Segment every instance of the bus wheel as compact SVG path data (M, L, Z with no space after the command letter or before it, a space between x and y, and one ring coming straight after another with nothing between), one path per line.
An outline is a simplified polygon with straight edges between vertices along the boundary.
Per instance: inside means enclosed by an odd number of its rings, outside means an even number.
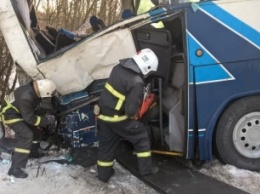
M221 117L219 121L217 126L216 137L216 147L221 161L227 164L233 165L240 168L256 171L260 171L260 96L249 96L236 101L228 107Z

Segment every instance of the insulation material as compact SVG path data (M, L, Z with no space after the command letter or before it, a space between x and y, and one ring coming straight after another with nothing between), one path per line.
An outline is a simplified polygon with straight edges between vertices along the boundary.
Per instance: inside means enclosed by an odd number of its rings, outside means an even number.
M18 19L13 9L11 1L4 0L6 1L1 1L0 12L0 24L1 30L13 59L18 65L22 67L23 71L33 79L37 78L39 79L43 78L39 71L37 69L37 63L34 54L31 49L31 47L28 41L27 36L30 34L22 28ZM19 6L22 11L21 15L24 15L24 22L28 24L28 13L29 9L27 3L23 1L19 1Z
M118 30L89 41L85 41L78 45L70 49L61 55L51 60L49 60L39 65L38 68L43 74L46 78L53 80L57 85L57 90L63 95L75 92L82 90L88 86L93 80L100 79L104 79L108 77L113 67L118 64L120 59L128 58L132 56L136 51L133 39L131 33L129 29L121 29L123 30Z
M17 0L17 5L20 12L20 14L22 18L27 31L30 31L30 25L31 21L30 20L30 16L29 12L30 14L29 7L27 1L28 0L19 0L18 2Z

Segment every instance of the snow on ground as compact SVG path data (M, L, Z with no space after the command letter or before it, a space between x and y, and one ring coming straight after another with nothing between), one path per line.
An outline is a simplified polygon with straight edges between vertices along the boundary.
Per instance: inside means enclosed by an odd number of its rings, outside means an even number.
M25 170L29 175L26 179L14 179L14 182L7 174L11 163L5 164L0 163L0 194L14 193L33 194L72 194L112 194L157 194L156 191L146 185L122 167L116 162L114 166L115 174L107 184L100 182L96 177L96 165L86 168L76 165L61 164L54 162L39 164L42 161L52 159L51 157L42 157L44 158L29 160L29 161ZM63 156L58 158L64 158Z
M204 174L212 177L231 185L252 194L259 194L260 192L260 173L236 168L236 167L229 165L225 165L221 164L218 160L214 160L211 162L203 165L203 168L199 171Z
M81 166L73 165L61 164L54 162L39 164L40 162L52 159L52 157L64 158L64 152L63 155L47 156L40 159L29 160L27 167L25 170L30 176L26 179L16 179L12 180L7 174L8 170L10 167L10 163L6 164L0 163L0 194L14 193L33 194L37 193L38 194L87 194L93 193L98 194L157 194L157 192L143 183L118 164L119 163L115 162L115 174L107 184L100 182L96 177L96 165L85 168ZM222 165L218 160L214 160L211 162L203 165L203 167L200 172L225 182L239 188L252 194L259 194L260 188L260 173L238 169L229 165Z

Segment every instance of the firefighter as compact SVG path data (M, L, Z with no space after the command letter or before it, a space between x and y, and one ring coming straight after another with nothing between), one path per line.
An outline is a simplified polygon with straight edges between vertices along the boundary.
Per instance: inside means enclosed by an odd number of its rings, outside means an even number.
M7 99L6 98L2 104L2 107L0 115L4 125L11 128L15 133L15 138L10 140L12 144L13 149L12 162L11 167L8 172L8 175L11 175L17 178L25 178L29 175L20 168L25 168L29 157L30 152L32 157L39 157L38 153L39 141L39 130L37 130L37 127L44 127L51 124L55 123L55 117L52 115L41 116L35 115L34 111L40 102L41 98L52 97L52 96L56 90L56 85L52 81L47 79L33 81L16 89L13 93L12 98Z
M133 145L138 161L138 167L140 175L144 176L158 171L158 167L153 167L152 163L150 145L148 134L145 127L138 119L138 115L143 99L144 83L144 79L153 73L157 71L158 63L158 58L151 49L143 49L136 54L131 58L120 60L120 63L113 68L109 78L101 94L98 109L94 111L97 116L98 124L99 150L97 163L98 179L103 182L107 182L114 173L113 165L116 149L119 144L119 140L122 138L128 141Z

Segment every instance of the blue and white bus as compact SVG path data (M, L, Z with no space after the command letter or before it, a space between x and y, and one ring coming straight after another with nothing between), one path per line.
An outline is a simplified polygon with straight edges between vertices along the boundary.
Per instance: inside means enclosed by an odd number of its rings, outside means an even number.
M259 171L260 167L260 24L260 0L229 0L190 2L173 0L169 1L158 1L154 9L146 13L124 19L95 33L74 39L70 44L57 49L57 37L49 38L50 28L34 30L37 26L37 18L32 10L28 8L27 0L2 0L0 6L0 28L14 60L19 68L18 76L26 75L31 79L49 78L57 84L58 91L62 96L58 101L61 108L59 115L63 124L58 126L59 132L72 146L77 147L87 146L98 141L95 135L95 120L92 112L94 104L98 102L98 93L114 65L118 63L119 59L130 57L137 51L143 48L151 48L157 55L159 59L158 77L151 81L158 99L157 118L148 121L151 127L149 131L153 153L167 154L205 161L213 160L213 155L218 156L223 162L241 168Z

